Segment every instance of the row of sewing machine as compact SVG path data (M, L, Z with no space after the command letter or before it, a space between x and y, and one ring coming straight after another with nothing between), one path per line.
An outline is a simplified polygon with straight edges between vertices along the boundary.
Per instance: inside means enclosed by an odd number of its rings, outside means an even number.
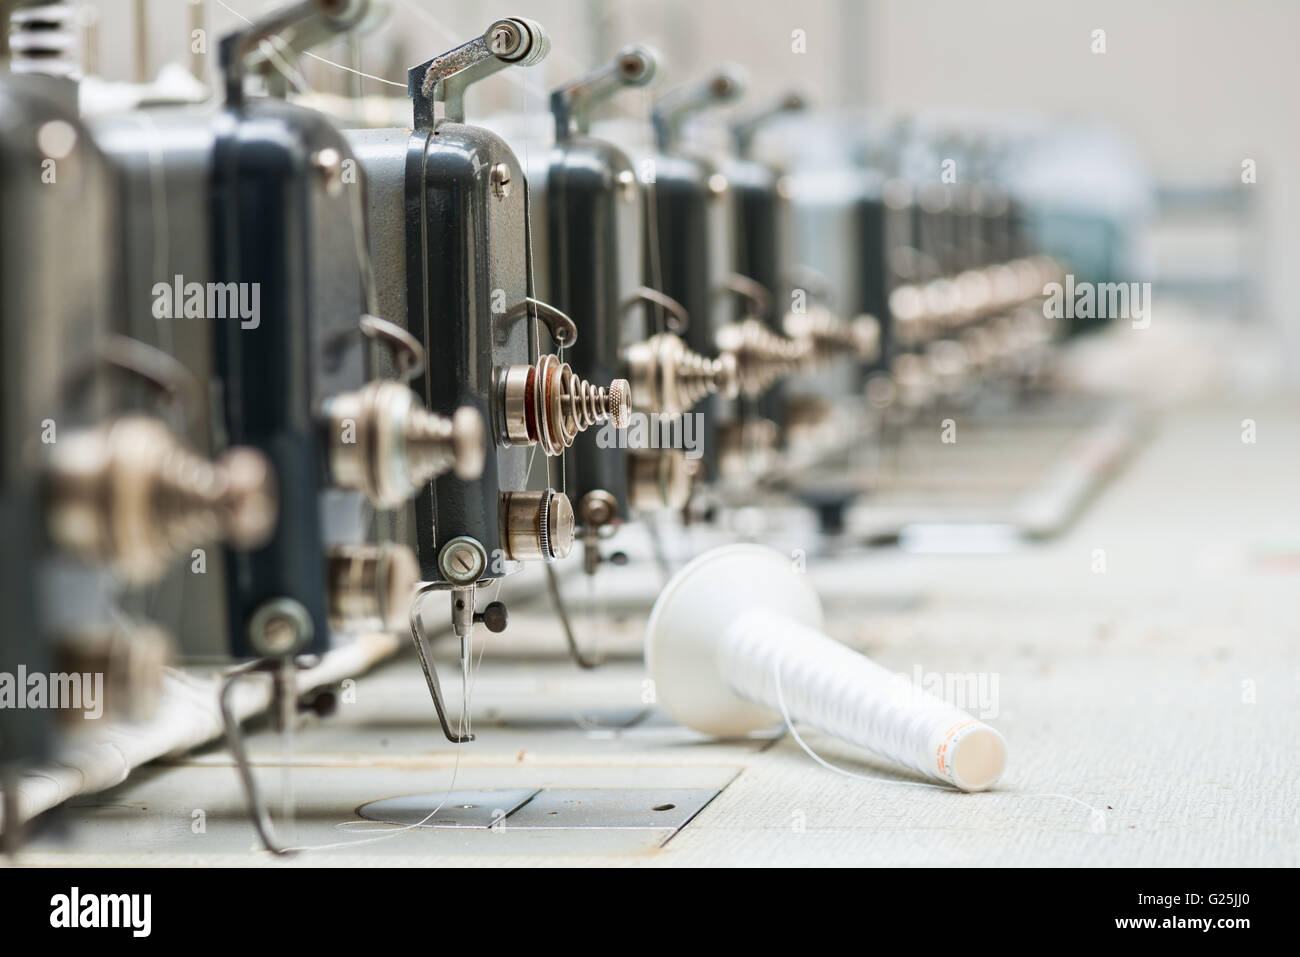
M628 560L610 539L639 520L702 523L775 492L797 502L849 502L871 486L852 474L856 453L927 410L988 390L1032 387L1062 329L1043 314L1042 295L1062 267L1033 247L1032 209L1003 184L1000 171L1015 141L894 121L878 129L835 127L844 150L829 158L810 133L828 125L799 94L746 105L743 73L729 66L680 87L661 82L655 51L634 45L552 92L549 117L467 118L465 90L492 74L540 63L550 44L538 23L510 17L408 71L409 126L356 129L288 94L286 78L307 48L368 24L365 0L311 0L292 4L220 40L221 88L208 104L158 104L91 115L78 107L77 70L66 59L67 7L19 2L11 13L10 62L0 81L3 451L0 547L5 554L3 672L103 672L111 711L130 718L148 713L152 678L170 658L235 661L283 675L363 631L411 629L446 736L463 738L446 713L420 610L435 591L447 594L452 630L465 643L478 623L499 632L509 617L499 601L479 608L482 588L532 563L562 563L578 543L585 574ZM0 714L0 764L10 773L50 756L60 726L48 710L30 707Z

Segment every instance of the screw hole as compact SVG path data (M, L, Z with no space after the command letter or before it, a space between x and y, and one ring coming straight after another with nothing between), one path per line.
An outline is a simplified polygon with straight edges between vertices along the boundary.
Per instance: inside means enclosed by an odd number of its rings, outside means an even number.
M659 805L652 808L652 810L660 812L675 809L676 805L671 803L667 803Z

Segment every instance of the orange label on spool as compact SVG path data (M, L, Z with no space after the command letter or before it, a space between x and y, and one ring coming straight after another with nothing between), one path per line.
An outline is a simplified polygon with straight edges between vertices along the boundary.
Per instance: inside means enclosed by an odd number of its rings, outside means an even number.
M943 742L939 746L936 753L938 770L943 774L947 774L945 757L948 746L956 735L961 730L977 723L973 718L958 723L950 727L945 733Z

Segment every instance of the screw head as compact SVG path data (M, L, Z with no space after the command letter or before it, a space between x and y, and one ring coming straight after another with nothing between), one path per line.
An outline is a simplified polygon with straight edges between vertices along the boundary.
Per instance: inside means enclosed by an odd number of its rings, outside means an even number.
M256 609L248 621L247 632L250 645L259 654L269 656L286 656L298 651L310 642L314 630L310 614L302 604L290 598L282 597L267 601Z
M275 615L264 624L262 635L262 647L270 653L282 654L291 650L295 644L296 634L293 622L287 617L283 615Z
M623 169L616 175L616 191L621 201L630 204L637 200L639 189L635 173L630 169Z
M491 190L498 198L504 199L510 195L512 184L511 172L508 165L504 163L497 163L492 166L489 177Z
M617 501L613 495L602 489L595 489L584 495L580 502L580 511L582 519L584 525L590 528L598 528L611 524L617 517Z
M336 197L341 194L343 185L342 178L342 171L343 159L338 150L331 148L324 148L311 155L311 164L316 170L327 194L332 197Z
M634 47L625 49L619 56L617 62L617 68L624 82L633 85L643 85L649 82L655 72L656 62L648 49Z
M740 89L740 83L738 77L727 71L720 71L710 81L709 86L712 96L719 100L725 100L737 95Z
M488 43L490 51L495 55L501 57L507 57L516 53L522 41L522 34L517 25L508 20L502 20L492 25L489 31Z
M481 544L477 541L466 536L460 536L449 541L443 548L439 555L439 568L446 579L456 584L468 584L476 581L481 577L486 566L486 555Z

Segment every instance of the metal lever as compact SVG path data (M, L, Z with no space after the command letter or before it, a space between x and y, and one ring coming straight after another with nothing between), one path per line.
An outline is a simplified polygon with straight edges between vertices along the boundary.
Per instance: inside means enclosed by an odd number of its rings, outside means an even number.
M542 61L549 52L549 38L540 24L528 19L512 17L497 20L479 37L410 69L408 73L408 95L414 104L414 126L418 129L430 129L445 121L464 122L464 93L469 86L511 65L532 66Z
M427 638L423 629L421 612L425 601L429 594L437 590L436 586L426 586L417 592L412 602L410 616L410 625L411 633L431 697L443 732L448 741L457 744L473 741L476 737L471 733L453 732L447 716L444 700L436 667L433 662ZM462 662L466 661L466 635L461 635ZM472 595L473 585L468 587Z
M556 89L551 95L551 109L555 118L557 143L565 141L575 132L587 133L590 123L590 112L597 105L624 89L646 86L656 74L656 54L649 46L631 45L622 49L614 60L602 66L564 87Z
M219 704L227 743L239 775L250 817L263 847L272 854L283 856L293 853L281 844L277 837L269 812L260 792L248 758L239 721L233 709L232 692L240 681L256 674L269 673L274 684L270 711L274 714L285 715L285 700L297 700L294 673L298 665L292 658L278 659L260 659L241 666L227 674L223 680L219 694Z
M546 565L548 592L565 638L570 656L576 665L585 670L594 669L602 663L602 659L589 657L579 647L565 603L559 588L558 577L552 565Z
M244 79L251 69L257 68L268 59L268 48L276 54L295 55L336 35L357 28L369 15L372 9L369 0L301 0L296 3L273 11L244 29L223 37L220 43L220 62L225 78L227 104L234 105L242 104Z
M746 84L745 72L737 65L725 64L709 77L665 93L655 104L651 116L658 148L662 151L667 151L677 144L686 119L693 113L734 100L743 94Z
M783 114L793 112L800 112L806 109L808 104L806 97L797 91L790 91L773 101L757 109L732 125L732 133L737 155L743 158L751 158L754 141L760 129L769 122Z

